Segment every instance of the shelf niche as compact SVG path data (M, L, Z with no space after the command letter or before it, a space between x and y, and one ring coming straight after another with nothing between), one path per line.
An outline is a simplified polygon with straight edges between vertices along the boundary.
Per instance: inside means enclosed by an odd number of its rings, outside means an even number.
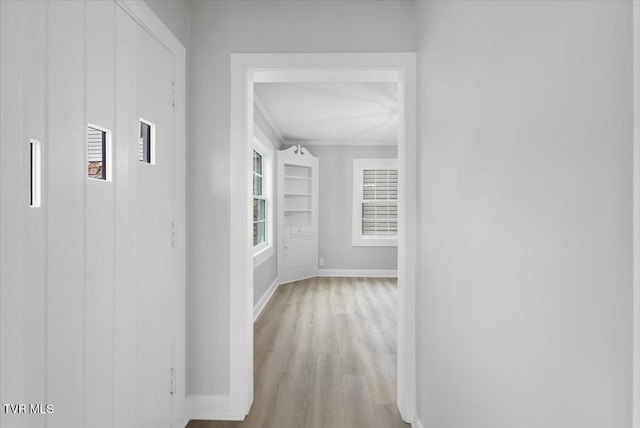
M291 281L313 275L317 269L318 225L318 158L313 156L306 148L299 146L294 146L277 152L278 200L278 276L285 281Z

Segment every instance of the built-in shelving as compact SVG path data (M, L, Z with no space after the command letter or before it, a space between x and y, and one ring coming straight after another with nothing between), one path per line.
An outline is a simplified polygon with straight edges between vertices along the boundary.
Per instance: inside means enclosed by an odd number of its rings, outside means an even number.
M318 159L311 155L306 149L298 147L293 147L278 152L278 217L279 253L278 260L279 278L285 281L307 276L317 268L317 224L318 190Z
M285 175L284 178L287 179L304 180L310 180L313 178L309 177L300 176L292 175Z

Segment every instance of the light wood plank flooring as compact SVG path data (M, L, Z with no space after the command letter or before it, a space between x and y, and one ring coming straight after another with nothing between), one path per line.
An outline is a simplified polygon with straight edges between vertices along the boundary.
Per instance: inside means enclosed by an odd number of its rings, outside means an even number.
M379 278L314 278L280 286L254 326L254 402L248 417L243 422L203 421L190 421L187 428L255 427L267 428L409 428L401 419L396 406L396 334L397 288L395 280Z

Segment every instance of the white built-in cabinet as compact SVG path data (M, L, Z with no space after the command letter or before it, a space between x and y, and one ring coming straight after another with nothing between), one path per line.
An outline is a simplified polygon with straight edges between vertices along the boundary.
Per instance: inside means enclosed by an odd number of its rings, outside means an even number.
M281 282L287 282L315 275L318 265L318 158L313 156L306 148L299 146L293 146L287 149L279 151L277 155L278 203L278 277Z
M184 199L185 129L185 51L143 1L4 1L0 1L0 198L0 403L26 405L23 411L0 411L0 427L66 427L170 428L184 425L185 367ZM106 179L88 178L88 125L108 132ZM140 117L155 124L155 152L152 164L139 162ZM30 163L32 141L38 142L40 201L33 207L30 192L33 170Z

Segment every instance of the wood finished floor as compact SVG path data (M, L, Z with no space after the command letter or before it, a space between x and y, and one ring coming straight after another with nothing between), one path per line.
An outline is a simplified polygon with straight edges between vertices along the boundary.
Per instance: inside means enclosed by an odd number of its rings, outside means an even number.
M229 428L233 427L290 428L409 428L401 419L396 406L396 334L397 288L395 279L371 278L314 278L280 286L254 326L254 403L247 418L241 422L219 421L191 421L186 428Z

